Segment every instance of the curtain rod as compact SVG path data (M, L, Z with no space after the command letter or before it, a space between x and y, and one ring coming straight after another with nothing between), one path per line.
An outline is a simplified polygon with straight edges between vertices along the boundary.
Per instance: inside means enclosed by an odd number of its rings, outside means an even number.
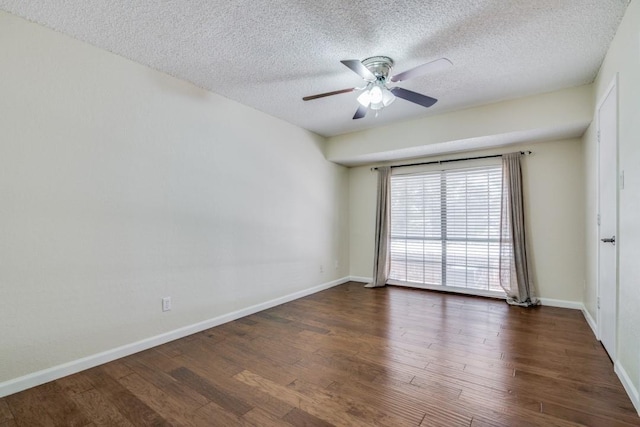
M396 168L415 166L435 164L439 164L453 162L461 161L482 159L502 157L504 154L498 154L494 155L490 155L473 157L449 159L434 161L415 163L398 165L394 165L390 166L391 169ZM532 154L532 151L520 151L520 155L528 155ZM372 167L371 170L378 170L378 167Z

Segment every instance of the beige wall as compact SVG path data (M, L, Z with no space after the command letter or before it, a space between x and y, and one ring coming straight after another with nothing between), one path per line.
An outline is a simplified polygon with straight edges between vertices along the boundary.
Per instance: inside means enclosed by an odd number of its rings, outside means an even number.
M591 121L593 89L590 84L548 93L494 103L436 115L429 116L329 138L326 153L329 160L350 166L443 154L518 144L581 137Z
M0 11L0 382L107 350L344 277L348 274L348 170L324 160L324 139L289 124L140 65ZM163 296L173 297L173 310L162 314L160 301Z
M528 232L536 292L540 297L577 303L581 303L584 280L584 255L583 251L584 213L584 196L581 190L583 178L582 157L582 146L579 138L511 147L507 151L531 149L534 154L523 159L523 175ZM367 167L350 168L350 200L349 215L351 276L372 277L376 194L376 174ZM466 153L460 157L500 153L506 148ZM438 160L436 156L428 160Z
M618 294L619 298L616 369L628 380L633 388L630 393L635 399L636 408L640 411L640 399L638 393L640 389L640 223L639 219L640 203L640 110L640 1L632 0L608 52L594 85L597 100L601 99L612 80L618 75L618 171L624 173L625 188L618 193L619 220L617 237L618 261ZM597 142L595 122L584 137L587 204L588 208L586 225L588 254L587 261L589 267L585 302L591 315L597 320L595 303L597 284L595 275L597 235L594 227L596 211L595 191L597 179L596 158Z

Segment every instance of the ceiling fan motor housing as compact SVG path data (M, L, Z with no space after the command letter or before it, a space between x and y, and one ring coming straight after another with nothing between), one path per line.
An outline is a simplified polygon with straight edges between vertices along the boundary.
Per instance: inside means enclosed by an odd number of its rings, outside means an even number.
M361 61L364 66L373 74L375 75L377 80L381 80L384 82L388 77L395 62L390 58L386 56L374 56L365 59Z

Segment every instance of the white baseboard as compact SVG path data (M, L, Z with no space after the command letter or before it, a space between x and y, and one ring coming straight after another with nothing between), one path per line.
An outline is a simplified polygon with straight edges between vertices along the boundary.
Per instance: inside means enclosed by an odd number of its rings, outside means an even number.
M539 298L542 305L564 308L574 309L579 310L584 310L584 305L580 302L561 300L546 298ZM349 276L349 280L358 282L367 283L373 282L371 277L353 276ZM405 286L398 283L394 283L394 285L399 286ZM413 287L422 289L422 287L416 286L408 286ZM492 294L488 296L496 296Z
M0 398L100 365L181 338L261 311L313 294L350 281L350 276L339 279L293 293L223 315L132 343L39 371L0 383Z
M554 307L574 309L578 310L582 310L584 306L581 302L569 301L565 300L561 300L546 298L539 298L541 305L546 306L550 306Z
M583 303L579 302L546 298L539 298L542 305L556 307L573 309L586 311L584 307ZM349 276L349 281L355 281L359 282L368 283L372 282L372 277ZM406 286L399 283L393 283L394 285L399 286ZM413 287L420 289L424 289L424 287L414 286L408 286ZM485 296L495 297L497 295L489 294ZM441 290L436 288L435 288L437 290ZM483 293L478 293L481 295Z
M361 282L366 284L372 282L373 279L371 277L353 276L349 276L349 281Z
M633 384L626 371L623 367L619 362L614 362L614 371L618 376L630 399L640 417L640 394L637 388Z
M588 324L593 332L596 339L599 339L598 332L597 324L584 305L583 305L581 310Z

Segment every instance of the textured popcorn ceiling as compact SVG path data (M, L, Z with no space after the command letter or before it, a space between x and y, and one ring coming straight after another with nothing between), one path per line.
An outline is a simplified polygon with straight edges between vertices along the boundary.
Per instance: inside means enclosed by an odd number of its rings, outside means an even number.
M314 1L306 0L199 0L0 0L0 8L197 85L322 135L330 136L412 118L589 83L593 81L629 1L625 0L403 0L399 1L339 0ZM441 57L449 58L454 64L450 69L403 82L397 85L440 99L436 105L427 109L400 99L376 116L371 113L362 120L351 120L357 107L356 92L305 102L303 96L361 85L362 80L338 61L345 59L362 59L375 55L386 55L395 59L395 73Z

